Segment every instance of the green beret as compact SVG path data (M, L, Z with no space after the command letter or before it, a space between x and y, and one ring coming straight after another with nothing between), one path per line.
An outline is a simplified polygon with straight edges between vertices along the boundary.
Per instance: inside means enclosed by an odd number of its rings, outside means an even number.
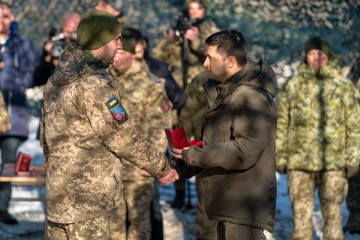
M208 6L208 1L206 0L186 0L186 6L188 7L190 3L195 2L197 2L203 5L206 10Z
M121 36L122 48L123 50L129 52L133 54L135 54L135 48L137 44L141 39L138 39L138 37L132 28L126 28L121 32Z
M311 50L315 49L320 50L326 54L329 59L331 59L335 58L335 56L331 49L329 42L322 38L318 36L315 36L308 40L305 44L305 56Z
M77 28L77 35L80 46L85 49L90 50L98 49L106 44L116 37L121 32L122 28L120 23L117 18L110 14L106 12L97 10L91 10L86 13L82 16Z

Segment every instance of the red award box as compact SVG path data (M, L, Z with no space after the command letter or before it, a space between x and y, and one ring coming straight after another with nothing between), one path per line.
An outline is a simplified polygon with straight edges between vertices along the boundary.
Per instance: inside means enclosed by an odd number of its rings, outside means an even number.
M170 147L173 148L182 149L189 146L185 133L184 129L183 127L179 127L181 128L173 129L166 128L165 131Z
M188 141L186 137L185 131L183 127L180 127L176 129L172 129L166 128L165 131L167 138L168 141L171 148L184 149L182 148L189 147L190 145L194 145L200 147L202 146L202 141L197 140L193 140L189 142Z
M19 152L17 157L15 167L15 171L16 173L21 172L29 172L29 168L32 158L30 155L20 152Z

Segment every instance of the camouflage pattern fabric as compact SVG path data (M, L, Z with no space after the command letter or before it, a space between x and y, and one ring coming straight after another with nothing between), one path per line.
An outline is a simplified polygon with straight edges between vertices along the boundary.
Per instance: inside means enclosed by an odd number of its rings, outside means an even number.
M203 124L205 120L206 113L209 105L205 95L204 90L202 84L211 78L207 70L202 72L202 73L198 74L188 86L186 89L186 92L188 96L187 100L184 106L181 110L179 118L179 125L184 127L188 139L191 139L192 136L197 139L201 138L201 129Z
M144 61L134 60L131 66L122 71L118 71L112 66L109 67L109 75L116 84L119 90L122 94L122 102L130 117L135 127L142 131L145 137L158 149L165 152L167 145L167 140L164 132L164 128L171 127L171 104L167 98L165 93L164 84L157 79L149 70ZM152 198L154 187L154 179L140 175L140 170L130 162L124 161L122 174L123 178L123 197L117 213L111 220L111 231L110 238L115 240L120 239L138 239L145 240L151 238L150 205ZM126 223L127 219L130 223L127 230Z
M67 240L71 239L82 240L108 240L109 232L109 226L110 216L103 216L95 218L89 220L71 224L60 224L52 222L48 222L47 227L47 240Z
M189 43L189 47L187 52L188 60L188 83L190 83L195 76L204 70L203 63L206 57L206 52L207 46L205 43L205 39L211 34L219 31L219 29L214 22L206 18L198 27L199 29L199 37L198 41L193 43ZM180 38L175 41L170 41L168 35L165 33L153 49L152 53L153 57L157 58L165 62L172 68L172 72L175 79L180 86L183 86L182 71L182 57L181 53L182 39Z
M290 170L288 174L288 186L289 196L292 202L294 217L294 228L291 240L312 240L312 215L314 208L314 192L317 187L318 189L320 202L321 204L321 211L324 219L323 240L340 240L344 239L342 228L342 204L346 194L347 180L344 176L344 171L327 171L309 172L293 170Z
M298 75L283 85L278 98L278 117L277 140L277 170L281 172L284 167L288 169L310 171L333 170L339 170L348 167L355 167L359 165L360 153L359 143L360 141L360 123L359 100L359 92L350 80L343 78L340 73L340 69L333 62L321 68L319 73L303 62L298 68Z
M170 166L164 155L148 142L138 129L134 127L121 104L120 93L103 69L93 70L87 64L84 51L72 44L68 44L65 49L57 69L45 86L40 125L40 139L45 158L46 176L46 203L47 207L46 214L49 221L66 224L78 222L111 214L118 207L121 195L122 183L121 169L122 163L121 159L126 159L140 168L150 172L153 176L162 177L170 171Z
M5 102L4 101L3 95L0 89L0 134L2 134L6 132L11 129L11 123L8 114Z
M128 181L124 182L123 189L123 195L124 199L120 203L119 208L117 212L111 219L110 235L109 240L150 240L151 238L150 204L152 199L154 188L153 178L148 178L153 181L144 182ZM126 221L129 221L129 226L127 227Z

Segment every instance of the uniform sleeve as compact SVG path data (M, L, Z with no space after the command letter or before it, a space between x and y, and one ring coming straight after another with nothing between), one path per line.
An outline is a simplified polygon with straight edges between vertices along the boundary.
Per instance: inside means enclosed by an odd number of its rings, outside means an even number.
M250 90L243 94L239 101L232 102L233 112L233 119L232 130L234 139L224 143L220 143L206 144L203 148L195 147L191 147L183 152L184 161L189 165L205 168L219 167L228 170L243 170L248 169L255 165L270 142L275 140L276 122L276 115L275 102L256 91Z
M146 116L147 120L150 124L148 131L149 131L149 141L155 145L155 147L165 153L167 146L167 139L164 130L166 128L171 128L171 108L172 110L171 104L168 99L165 93L164 89L164 85L161 83L154 83L156 77L151 77L151 82L148 93L149 95L147 104L148 108L146 110Z
M286 85L280 90L277 102L277 134L276 151L277 157L276 161L278 166L285 166L287 165L288 157L288 130L289 124L290 118L289 120L290 109L288 96L286 90Z
M150 142L146 140L139 130L134 127L128 119L124 119L122 115L125 112L119 111L122 107L115 90L105 81L92 80L97 84L88 85L82 85L78 90L78 94L76 97L76 104L80 112L86 115L93 131L98 136L109 151L119 158L124 158L138 167L147 171L158 178L166 175L171 170L168 162L164 155L157 150ZM118 110L111 114L107 106L107 102L114 97L118 103ZM89 78L89 82L93 81Z
M358 89L350 81L346 81L346 86L342 97L344 105L346 126L346 155L345 153L346 159L346 166L359 166L360 160L360 150L359 146L360 138L360 95Z
M46 157L50 155L49 154L48 147L46 143L45 130L45 118L44 103L42 100L41 105L41 113L39 127L39 136L40 144L43 150L45 159L44 160L45 163L47 163L47 161Z

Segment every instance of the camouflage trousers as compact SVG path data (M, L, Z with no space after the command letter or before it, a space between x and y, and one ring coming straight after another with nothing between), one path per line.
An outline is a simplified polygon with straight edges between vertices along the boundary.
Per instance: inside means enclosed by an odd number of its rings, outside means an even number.
M121 201L117 213L111 217L110 240L151 240L151 225L150 210L151 202L154 190L154 178L146 178L146 180L136 181L123 181L123 197Z
M47 239L50 240L108 240L109 234L110 220L110 216L102 216L95 218L80 222L68 224L64 224L47 221Z
M346 226L347 230L354 231L360 231L360 173L359 171L356 175L348 179L349 189L348 194L346 198L347 207L349 211L349 215Z
M343 240L344 238L342 228L342 204L346 194L347 180L344 176L344 171L330 171L308 172L294 170L290 170L288 174L288 190L292 205L294 217L294 229L292 235L292 240L312 240L312 215L314 208L314 192L317 187L318 190L324 224L323 233L323 240Z

